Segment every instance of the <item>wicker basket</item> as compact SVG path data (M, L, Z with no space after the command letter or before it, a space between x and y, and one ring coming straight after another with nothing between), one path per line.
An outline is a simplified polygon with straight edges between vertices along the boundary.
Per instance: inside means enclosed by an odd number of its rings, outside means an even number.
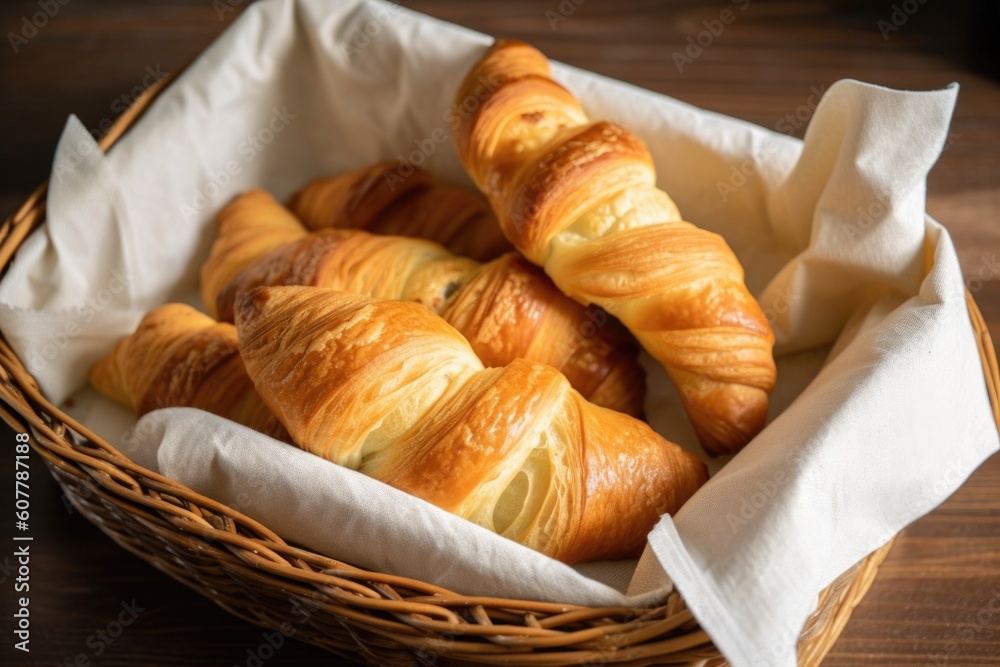
M727 664L676 592L655 608L600 608L459 595L427 583L361 569L291 545L260 523L136 464L46 400L28 371L4 340L0 341L0 416L15 429L30 429L32 447L41 455L75 507L117 543L244 620L285 633L340 655L377 665L506 664L535 665L621 665L686 664L704 660L713 667ZM869 587L890 545L886 545L849 570L822 593L798 643L800 665L820 664ZM21 242L44 220L46 185L40 186L0 230L0 265L5 271ZM994 415L1000 416L996 394L1000 382L994 350L979 310L968 295L969 312L978 341ZM169 80L164 79L140 97L99 142L105 151L130 127Z

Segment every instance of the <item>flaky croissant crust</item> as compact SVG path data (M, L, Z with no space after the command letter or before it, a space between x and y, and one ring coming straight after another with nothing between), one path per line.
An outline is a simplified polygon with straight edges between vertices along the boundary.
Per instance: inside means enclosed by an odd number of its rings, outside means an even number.
M737 451L763 427L775 378L772 331L762 311L745 286L742 267L722 238L682 220L671 198L656 186L656 174L648 150L640 139L615 123L589 121L576 98L551 78L548 62L536 49L517 41L498 41L471 70L456 94L455 115L461 120L454 133L462 162L481 190L488 196L506 235L527 258L541 266L563 292L583 304L597 304L620 319L669 373L704 447L712 454ZM461 102L473 98L482 101L470 112Z
M420 305L310 287L264 287L241 293L236 302L236 324L247 368L262 397L288 429L296 443L308 451L371 476L565 562L634 555L661 514L675 511L705 480L704 466L694 457L657 435L644 422L588 403L553 368L519 359L502 368L485 369L466 341L454 328Z
M289 201L289 208L309 229L346 228L362 229L373 233L423 238L437 242L456 254L481 261L489 261L510 250L512 246L504 237L486 200L476 191L442 185L426 170L392 161L382 161L369 166L336 176L316 179L297 192Z
M247 203L238 198L220 216L220 234L201 272L207 279L219 275L231 278L215 295L214 310L222 321L232 321L235 298L240 291L263 285L306 285L327 287L384 298L418 302L444 317L465 336L486 366L501 366L518 357L555 366L591 401L635 416L641 412L645 389L645 374L638 362L638 346L621 324L598 309L587 309L562 294L545 274L514 252L484 264L454 255L436 243L420 239L376 235L353 229L328 229L307 234L303 228L296 235L287 223L288 211L265 193L250 191ZM245 239L259 255L243 251L234 238ZM273 241L265 220L276 220ZM250 234L239 223L244 217Z
M140 416L155 409L171 407L190 407L199 408L249 427L286 442L290 440L287 431L261 400L246 372L240 355L235 327L227 323L220 323L184 304L167 304L151 311L142 319L135 332L118 343L112 352L92 367L89 378L92 385L103 394L131 408Z

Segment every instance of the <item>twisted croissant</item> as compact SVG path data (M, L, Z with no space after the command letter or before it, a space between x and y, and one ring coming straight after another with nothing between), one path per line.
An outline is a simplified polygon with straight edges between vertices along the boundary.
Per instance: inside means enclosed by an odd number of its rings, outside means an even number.
M758 304L746 289L741 265L721 237L682 221L671 198L658 188L651 156L642 141L620 126L606 122L590 123L577 100L550 77L548 62L542 54L522 42L498 41L472 69L457 93L455 112L460 121L456 129L458 152L466 169L491 202L506 235L527 258L541 266L563 292L583 304L598 304L619 318L669 373L706 451L714 454L738 450L764 426L769 394L774 385L773 334ZM459 101L482 100L473 111Z
M213 317L217 317L216 306L217 295L244 268L263 254L286 243L304 237L307 232L297 218L283 207L273 205L273 197L264 190L252 189L235 199L216 216L219 234L211 249L212 259L201 268L201 295L203 304Z
M486 366L502 366L519 357L558 367L578 390L592 402L636 416L641 411L645 388L645 375L637 359L638 349L628 332L600 310L589 311L562 294L542 272L514 252L486 264L455 256L437 244L424 240L372 235L358 230L335 229L301 235L298 240L284 242L290 235L287 225L276 226L275 233L283 243L258 258L238 251L240 246L229 237L246 238L257 247L270 247L262 220L284 220L288 212L272 198L253 192L254 209L245 208L239 199L233 204L246 214L255 234L249 237L239 225L239 216L227 211L220 234L202 274L217 286L216 275L234 276L211 303L220 320L232 321L234 299L239 292L260 285L306 285L326 287L384 298L418 302L438 313L463 333ZM243 267L237 274L230 265L235 260Z
M312 230L336 227L364 229L374 233L425 238L441 244L456 254L487 262L512 248L504 236L487 202L475 191L438 185L431 174L417 167L410 167L403 176L398 162L384 161L352 172L311 182L290 199L289 208Z
M155 409L169 407L196 407L247 426L275 438L290 442L288 432L261 400L245 370L238 347L236 331L232 324L220 323L186 305L168 304L150 311L142 320L134 333L120 342L109 355L95 364L90 371L90 382L98 391L132 409L140 416Z
M350 467L567 563L635 554L661 513L675 511L706 479L702 462L659 436L644 423L617 412L588 404L554 368L518 359L502 368L485 369L464 338L443 320L418 305L311 287L263 287L239 294L235 308L237 332L247 369L260 394L302 448L336 463Z

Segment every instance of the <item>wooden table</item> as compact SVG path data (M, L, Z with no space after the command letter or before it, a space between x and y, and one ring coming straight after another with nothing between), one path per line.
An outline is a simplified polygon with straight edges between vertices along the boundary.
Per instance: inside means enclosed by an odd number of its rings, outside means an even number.
M971 3L928 2L893 31L891 3L752 2L703 54L679 71L672 58L703 25L734 3L656 2L637 0L518 0L491 5L453 0L413 0L403 5L482 31L529 40L553 58L643 86L701 106L801 136L805 124L782 124L782 119L809 103L811 94L846 76L898 88L927 89L958 81L962 87L952 129L952 143L930 176L927 207L952 232L964 269L995 339L1000 335L1000 279L991 273L982 283L970 280L1000 252L1000 85L962 65L963 30L970 22ZM245 665L263 630L237 620L119 548L67 506L37 457L33 462L33 508L37 526L32 587L33 650L28 659L10 649L11 581L3 581L1 664L70 665L80 655L95 665ZM72 0L14 53L9 41L1 47L0 124L6 130L0 151L0 213L9 213L32 188L48 176L53 150L68 113L77 113L90 128L116 116L150 68L171 72L195 57L239 12L240 0L204 0L128 2ZM948 502L901 533L870 592L855 612L825 665L1000 665L1000 458L994 456ZM270 667L332 664L327 654L293 641L264 663ZM132 600L146 610L112 643L96 635ZM22 17L39 11L35 2L7 2L0 9L4 33L22 28ZM7 481L13 468L6 455L2 463Z

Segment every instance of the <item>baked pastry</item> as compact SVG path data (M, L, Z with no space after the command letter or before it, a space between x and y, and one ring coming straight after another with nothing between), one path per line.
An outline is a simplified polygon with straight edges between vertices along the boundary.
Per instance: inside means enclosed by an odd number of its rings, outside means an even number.
M234 298L240 291L263 285L307 285L333 288L383 298L418 302L442 316L465 336L486 366L502 366L519 357L555 366L589 401L636 416L641 412L645 390L645 374L638 362L638 348L629 332L599 309L587 309L563 295L539 269L513 251L485 264L457 257L437 244L426 240L376 235L353 229L330 229L300 236L296 241L284 242L291 235L285 222L288 212L274 199L252 191L252 209L238 199L230 206L246 216L253 233L247 235L234 211L225 210L220 235L201 274L214 285L222 284L215 275L235 276L217 294L212 304L220 320L232 322ZM265 220L279 220L274 232L283 242L257 258L241 249L233 235L257 247L270 247ZM235 260L243 268L235 273L230 265Z
M733 452L745 445L765 424L769 393L774 385L773 334L761 309L745 286L743 268L722 237L683 221L668 194L657 188L652 158L640 139L615 123L589 121L576 98L551 78L547 59L534 48L516 41L498 41L471 70L457 92L455 134L459 155L469 174L488 197L507 238L530 260L543 268L563 292L583 304L597 304L620 319L651 355L660 361L675 384L699 438L709 454ZM481 99L475 110L461 109L460 100Z
M374 233L425 238L441 244L456 254L486 262L512 249L510 242L506 240L487 201L477 191L439 185L430 173L419 168L393 161L383 161L370 166L330 178L313 180L290 199L289 207L312 231L333 227L363 229Z
M209 314L216 318L216 299L218 294L243 268L266 252L283 244L303 237L307 232L299 220L284 207L271 205L274 200L268 192L260 189L252 189L239 196L222 209L217 217L218 236L211 249L213 262L203 265L201 273L201 298Z
M90 382L101 393L134 410L139 417L157 408L175 407L192 407L202 409L259 431L276 439L291 442L287 431L261 400L245 370L238 347L235 326L218 322L186 305L168 304L150 311L141 321L134 333L121 341L109 355L95 364L90 371Z
M632 417L587 403L555 368L519 359L502 368L485 369L465 338L443 320L418 304L374 299L367 296L314 287L263 287L238 294L235 308L236 328L247 369L261 396L303 449L382 481L537 550L568 563L637 554L661 514L676 511L706 479L704 464Z

